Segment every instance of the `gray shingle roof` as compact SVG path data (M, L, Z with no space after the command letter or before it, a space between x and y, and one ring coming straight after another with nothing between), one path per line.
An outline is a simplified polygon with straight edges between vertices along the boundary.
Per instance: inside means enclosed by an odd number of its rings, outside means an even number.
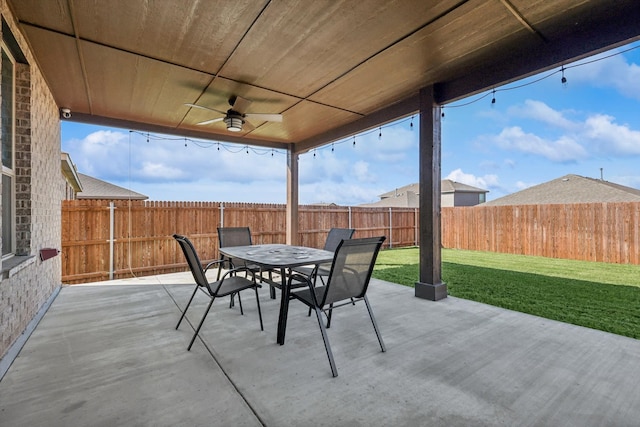
M597 179L584 177L578 175L570 174L526 189L482 204L480 206L516 205L537 204L552 204L587 203L640 201L640 190L614 183Z
M489 191L447 179L441 180L441 193L465 192L478 193L486 193ZM379 196L381 199L394 198L409 192L411 192L419 195L419 183L413 183L415 184L410 184L385 193Z
M124 188L84 174L78 173L82 187L82 191L76 194L78 199L96 199L119 200L144 200L148 199L148 196Z

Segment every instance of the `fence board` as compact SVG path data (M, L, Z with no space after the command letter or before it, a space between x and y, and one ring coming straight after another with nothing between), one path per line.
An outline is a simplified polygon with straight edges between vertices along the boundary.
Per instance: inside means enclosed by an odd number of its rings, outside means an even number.
M442 208L442 247L618 263L640 264L640 203L596 203L592 204L502 206L486 206ZM217 226L250 226L254 243L284 243L286 239L286 210L283 204L249 204L245 203L114 201L114 278L184 271L186 267L182 253L172 237L174 233L188 235L205 261L219 258ZM108 201L76 200L63 202L62 221L62 277L64 283L78 283L109 279L109 239L110 213ZM303 246L322 247L330 227L356 228L355 237L387 236L385 248L418 245L418 210L405 208L371 208L309 205L299 207L299 241Z

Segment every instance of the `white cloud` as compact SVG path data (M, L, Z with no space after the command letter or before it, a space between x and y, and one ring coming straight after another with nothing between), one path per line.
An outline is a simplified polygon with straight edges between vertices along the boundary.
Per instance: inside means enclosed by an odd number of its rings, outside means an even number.
M352 177L353 175L358 182L375 182L376 178L376 175L370 172L368 163L363 161L357 161L353 166L351 171Z
M605 53L576 62L576 64L584 64L577 67L570 67L564 72L569 84L576 83L586 83L598 87L609 87L614 89L620 94L625 97L640 100L640 85L637 84L640 79L640 65L633 63L629 63L623 55L612 56L602 60L596 60L599 58L603 58L612 54L612 52Z
M556 162L569 162L587 158L588 154L584 147L581 145L569 135L564 135L554 141L551 141L532 133L525 133L519 126L514 126L503 129L501 133L493 138L496 144L503 149L517 151L541 156Z
M627 125L622 125L616 124L613 117L606 115L599 114L589 117L584 124L584 136L590 140L591 145L603 154L613 154L623 156L640 154L640 131L631 130Z
M484 189L488 189L494 187L499 187L499 180L497 175L493 174L488 174L481 177L470 174L464 173L462 169L458 168L448 174L444 179L448 179L465 184L476 187Z
M566 118L564 113L553 109L543 102L532 100L526 100L524 104L513 106L508 109L508 113L519 117L534 119L534 120L548 124L554 127L566 130L574 130L580 125Z

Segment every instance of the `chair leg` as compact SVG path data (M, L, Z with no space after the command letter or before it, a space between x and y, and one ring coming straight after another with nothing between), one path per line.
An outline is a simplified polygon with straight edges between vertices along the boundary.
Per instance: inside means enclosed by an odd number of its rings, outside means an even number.
M191 348L209 312L216 297L212 297L210 303L209 303L203 316L193 336L187 350L190 351Z
M330 365L333 377L337 377L338 375L337 369L335 363L331 349L327 333L325 328L320 309L316 305L315 310L318 322L322 335L325 348Z
M196 285L196 286L193 293L190 298L184 310L183 311L178 323L177 324L175 330L176 328L177 330L186 314L187 310L195 296L198 290L198 285Z
M240 292L237 292L238 300L240 308L241 314L241 315L245 314L243 312L243 309L241 299Z
M372 310L367 297L365 294L364 299L365 303L373 325L380 345L383 353L387 350L385 346L382 338L376 321Z
M333 308L333 304L332 302L329 306L329 309L327 317L327 323L326 327L327 329L330 328L331 322L332 312Z
M231 294L230 299L229 308L231 308L235 306L234 300L235 296L235 292L234 294Z
M261 314L261 310L258 293L258 288L257 286L253 289L255 290L256 300L259 316L261 331L263 331L263 323Z

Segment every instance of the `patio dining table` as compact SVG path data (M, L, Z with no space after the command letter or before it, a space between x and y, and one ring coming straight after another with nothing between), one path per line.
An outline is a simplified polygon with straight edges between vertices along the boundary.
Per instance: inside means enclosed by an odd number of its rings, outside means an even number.
M277 334L277 344L284 345L290 292L287 282L288 275L286 270L305 265L316 265L333 261L334 252L313 248L280 244L263 244L261 245L237 246L220 248L220 253L234 260L242 260L248 263L258 265L264 269L279 270L280 278L280 283L270 279L263 277L262 281L281 289L281 298Z

